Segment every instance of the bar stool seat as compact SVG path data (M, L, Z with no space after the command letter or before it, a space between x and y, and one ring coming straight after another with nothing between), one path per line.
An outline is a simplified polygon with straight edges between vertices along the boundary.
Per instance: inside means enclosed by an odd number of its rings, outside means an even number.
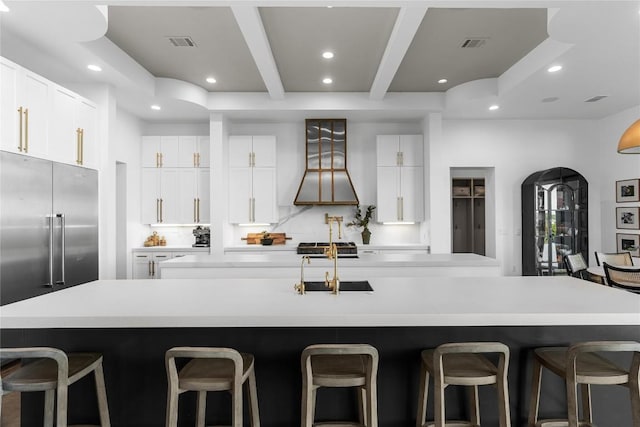
M510 427L509 396L508 392L507 377L509 358L509 350L507 346L501 343L491 342L471 342L467 343L453 343L443 344L434 349L423 350L421 354L422 361L417 420L417 427L433 425L437 427L480 426L478 386L495 384L498 390L499 402L499 426L504 427ZM444 397L444 390L448 385L472 386L470 407L471 421L446 421ZM435 415L433 423L426 423L426 412L428 395L429 379L432 374L434 378L434 401ZM496 353L500 356L497 367L481 353Z
M0 349L0 359L23 359L24 363L17 369L5 377L1 378L0 385L0 409L1 405L2 394L9 392L22 392L45 391L45 397L44 426L53 426L54 412L55 405L56 427L67 427L68 386L89 374L93 372L95 379L100 421L102 427L110 427L110 422L102 364L102 355L98 353L72 353L66 354L61 350L48 347Z
M571 427L586 426L593 426L590 388L590 384L605 385L621 385L629 388L631 400L633 427L640 427L640 387L638 383L640 372L640 343L631 341L599 341L578 343L568 347L549 347L535 349L532 387L528 422L529 426L544 427L567 426ZM566 384L568 418L564 420L553 419L545 420L538 420L540 393L543 367L564 379ZM602 356L597 352L634 352L630 369L621 368L606 358ZM579 420L577 388L578 383L581 387L582 409L582 420Z
M204 427L206 410L206 392L211 391L229 391L232 396L232 427L243 427L242 385L246 383L249 402L250 419L252 427L260 427L257 393L253 355L228 348L192 347L176 347L167 351L165 357L168 380L168 390L166 424L173 427L177 426L178 414L178 395L187 391L198 391L197 414L196 426ZM178 373L175 359L190 358L187 363Z
M306 347L301 355L302 375L302 427L309 427L323 425L377 427L378 423L377 410L377 370L379 357L376 349L372 346L365 344L319 344ZM357 388L359 418L358 422L343 421L339 422L314 423L316 396L319 387L353 387Z

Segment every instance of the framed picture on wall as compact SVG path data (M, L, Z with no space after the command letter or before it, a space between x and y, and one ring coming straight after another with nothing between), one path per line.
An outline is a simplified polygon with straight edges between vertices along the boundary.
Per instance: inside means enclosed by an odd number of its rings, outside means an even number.
M616 233L617 245L617 252L630 252L632 256L636 257L640 257L640 235L634 234L628 234Z
M616 202L635 202L640 201L640 184L639 186L640 180L638 179L632 179L626 180L616 181Z
M633 229L637 230L640 229L640 207L616 207L616 228L621 229Z

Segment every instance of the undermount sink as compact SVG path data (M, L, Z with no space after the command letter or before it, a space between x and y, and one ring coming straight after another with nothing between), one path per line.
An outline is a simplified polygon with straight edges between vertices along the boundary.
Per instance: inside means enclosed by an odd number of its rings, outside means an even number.
M367 280L362 281L340 281L340 291L367 291L371 292L373 289ZM324 281L305 281L305 291L330 291L330 289L326 286Z

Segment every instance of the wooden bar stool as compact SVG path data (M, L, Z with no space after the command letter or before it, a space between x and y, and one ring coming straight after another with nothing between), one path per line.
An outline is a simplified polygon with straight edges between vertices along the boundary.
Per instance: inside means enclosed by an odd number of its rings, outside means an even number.
M631 400L633 427L640 427L640 387L638 383L640 372L640 343L631 341L606 341L604 342L588 342L578 343L568 347L557 347L539 348L534 351L534 365L528 424L529 426L545 427L566 426L570 427L587 426L593 426L591 405L590 384L609 385L621 385L629 388ZM542 370L543 366L565 380L566 386L568 413L568 420L547 420L539 421L538 416ZM598 352L634 352L630 369L626 370L620 367L598 354ZM579 422L577 388L577 384L581 384L582 412L582 418Z
M178 411L178 395L187 391L198 391L196 427L201 427L205 426L206 400L206 392L211 391L230 391L232 398L232 427L243 427L242 385L246 383L249 402L249 409L252 427L260 427L257 393L253 355L239 352L229 348L191 347L176 347L167 351L165 356L168 384L166 427L177 427ZM178 373L175 359L186 358L191 359Z
M89 374L94 373L99 411L100 423L101 427L110 427L110 421L102 365L102 355L98 353L72 353L66 354L62 350L46 347L36 347L32 348L22 348L0 349L0 359L23 359L20 367L5 377L1 378L0 395L0 408L3 393L12 392L22 392L45 391L44 427L50 427L54 426L54 408L56 417L55 426L60 427L67 427L68 386Z
M453 426L480 426L478 386L496 384L499 400L499 427L511 427L510 419L509 398L507 378L509 359L509 349L506 345L496 342L469 342L467 343L451 343L443 344L434 349L424 350L421 354L422 361L417 420L417 427L432 425L436 427ZM446 422L444 394L445 388L450 385L472 386L470 407L471 421ZM433 423L426 424L426 415L429 381L430 375L434 375L434 398L435 418ZM498 367L480 353L495 353L499 355Z
M377 373L379 356L377 350L373 346L365 344L322 344L308 346L302 353L301 359L302 371L302 427L322 426L323 422L314 424L316 396L317 389L321 387L357 387L359 407L359 422L348 422L340 423L332 422L326 423L334 426L347 425L378 427L377 404Z

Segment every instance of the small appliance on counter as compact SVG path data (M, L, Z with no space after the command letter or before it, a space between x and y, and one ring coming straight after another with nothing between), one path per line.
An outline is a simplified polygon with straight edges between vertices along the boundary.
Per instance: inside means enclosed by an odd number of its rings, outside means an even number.
M297 250L297 254L307 255L313 258L325 256L325 249L329 247L329 242L302 242L298 244ZM358 250L355 242L334 242L337 247L338 258L358 258Z
M210 247L210 227L204 227L198 226L193 230L193 234L195 237L195 242L191 247Z

